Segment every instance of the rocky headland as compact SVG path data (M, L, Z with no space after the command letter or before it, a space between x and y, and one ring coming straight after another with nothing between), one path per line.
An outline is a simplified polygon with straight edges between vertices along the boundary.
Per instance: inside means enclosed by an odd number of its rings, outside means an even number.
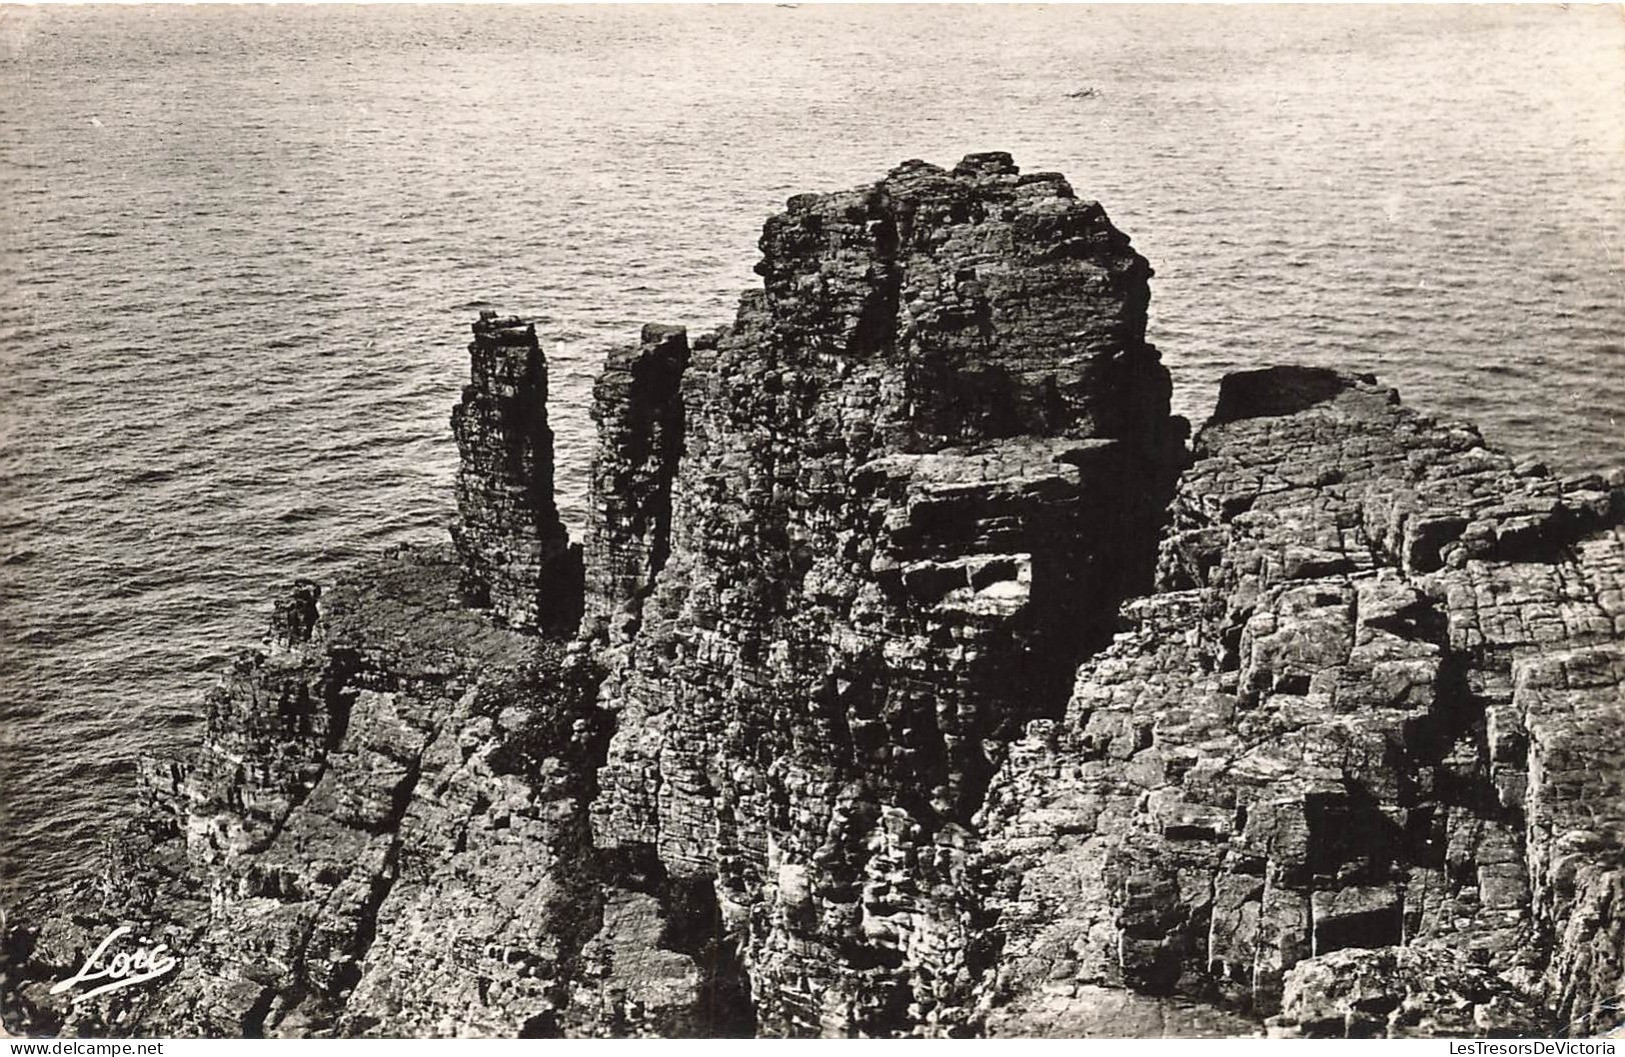
M1473 427L1415 413L1373 378L1290 365L1230 375L1197 435L1169 413L1170 376L1145 336L1151 267L1103 212L1055 174L1021 174L1006 154L978 154L950 170L908 161L871 187L793 198L762 233L761 288L744 294L734 324L704 335L655 324L608 359L593 393L598 434L585 539L572 543L554 505L546 362L530 323L487 314L474 324L471 378L451 419L462 458L452 545L381 554L339 584L295 583L280 597L263 647L243 653L211 695L205 743L186 759L142 762L143 815L93 879L15 910L6 932L0 1008L10 1032L184 1036L1201 1035L1597 1035L1625 1022L1625 475L1565 480L1492 449ZM59 988L115 927L175 959L166 975L76 1004Z

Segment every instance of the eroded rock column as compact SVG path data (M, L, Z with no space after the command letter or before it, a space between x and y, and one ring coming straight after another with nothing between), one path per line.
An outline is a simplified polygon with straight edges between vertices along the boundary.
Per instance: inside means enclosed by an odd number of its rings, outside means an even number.
M645 325L638 348L612 351L595 383L592 416L599 434L590 483L592 516L586 546L587 579L583 631L590 635L606 635L612 643L625 640L634 632L643 600L669 553L672 485L683 448L683 406L679 387L691 353L684 328Z
M533 325L516 317L500 318L485 310L473 327L471 380L450 418L461 456L457 480L459 521L451 531L462 566L462 590L468 604L489 608L496 620L515 628L572 632L579 621L582 577L580 548L572 546L554 502L553 436L547 417L548 374L545 355L538 344Z
M670 555L641 607L641 625L600 701L619 721L594 804L594 838L602 847L653 852L671 876L709 883L743 962L761 1029L768 1034L954 1032L967 1028L962 998L980 969L969 862L970 822L1007 741L1034 715L1061 714L1077 658L1109 637L1119 599L1150 582L1157 522L1174 473L1181 426L1168 415L1169 378L1144 334L1150 268L1095 203L1079 199L1059 174L1021 175L1006 154L971 155L953 170L909 161L875 185L840 194L795 196L761 236L763 289L745 294L734 326L696 343L681 384L685 450L671 493Z

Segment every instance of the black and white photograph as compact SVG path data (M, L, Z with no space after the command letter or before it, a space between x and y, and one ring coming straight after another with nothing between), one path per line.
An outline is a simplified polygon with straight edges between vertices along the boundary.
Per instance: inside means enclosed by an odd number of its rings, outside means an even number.
M1610 1054L1625 1029L1625 9L1618 4L764 4L0 4L0 1036L8 1054L192 1054L28 1040L829 1039L1524 1039L1506 1054Z

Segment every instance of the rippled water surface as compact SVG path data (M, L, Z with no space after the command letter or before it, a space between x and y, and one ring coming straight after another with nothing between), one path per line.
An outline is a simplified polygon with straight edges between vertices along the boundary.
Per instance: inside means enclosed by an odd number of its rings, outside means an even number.
M1223 370L1290 359L1379 372L1415 403L1479 421L1491 439L1575 473L1625 462L1625 35L1617 8L879 8L766 6L723 8L0 8L0 753L0 857L9 887L30 889L81 867L129 810L135 754L179 751L197 738L202 693L234 650L258 639L274 588L297 575L330 578L361 554L394 541L440 539L451 512L455 453L446 418L466 368L466 324L484 303L536 317L552 357L563 510L579 525L588 446L587 398L596 363L647 320L714 325L749 283L761 220L791 193L865 184L907 157L951 164L969 150L1008 149L1027 170L1059 170L1105 207L1155 265L1152 335L1175 373L1179 411L1204 416Z

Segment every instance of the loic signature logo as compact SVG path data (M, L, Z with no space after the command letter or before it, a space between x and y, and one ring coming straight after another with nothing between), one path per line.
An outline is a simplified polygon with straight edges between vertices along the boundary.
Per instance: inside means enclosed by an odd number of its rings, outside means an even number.
M94 983L98 985L74 995L71 1003L76 1006L96 996L159 978L175 969L178 963L174 957L169 956L167 943L154 946L137 945L133 949L117 951L109 956L109 949L132 931L131 926L120 926L112 931L91 954L75 975L52 986L50 994L59 994L77 986Z

